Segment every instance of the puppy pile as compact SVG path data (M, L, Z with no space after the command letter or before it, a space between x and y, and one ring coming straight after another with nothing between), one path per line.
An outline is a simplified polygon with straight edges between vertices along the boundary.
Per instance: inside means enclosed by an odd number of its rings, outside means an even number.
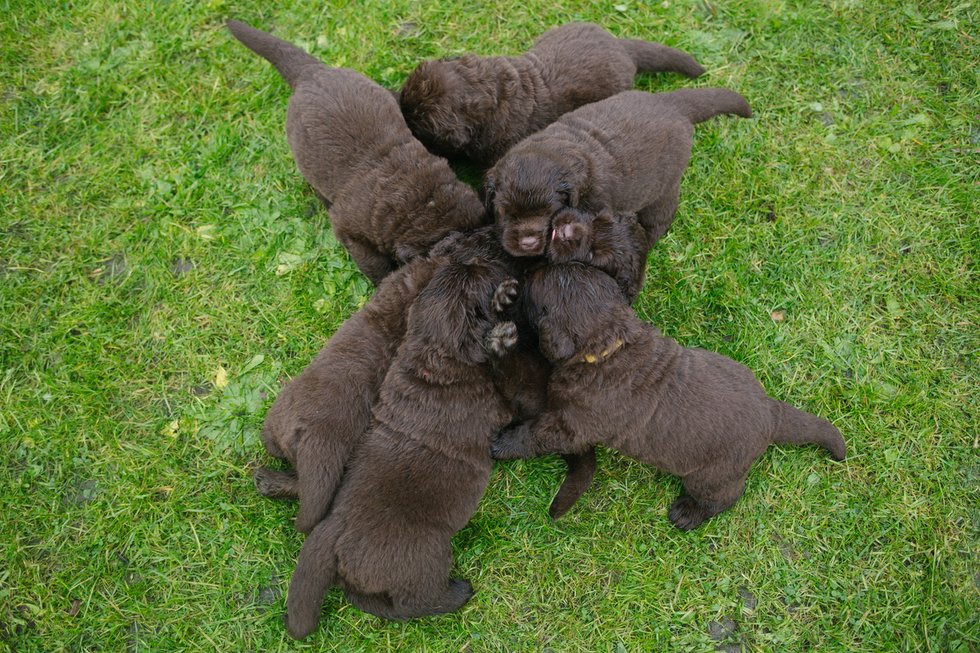
M295 528L308 534L287 594L287 631L299 639L315 630L326 590L337 584L359 610L397 620L455 611L474 593L468 581L451 577L451 538L474 514L490 477L492 460L562 453L569 469L549 511L555 519L571 507L592 482L598 443L683 478L684 493L671 506L668 517L679 529L691 529L731 506L742 493L749 468L771 443L818 443L840 461L846 444L831 423L768 397L749 369L716 353L682 347L636 317L630 306L642 288L648 252L668 229L676 212L681 178L690 158L694 125L724 113L749 118L752 110L739 94L716 87L653 94L630 90L637 72L673 71L695 78L704 71L688 54L653 42L615 38L594 24L570 24L547 31L524 56L447 59L421 63L395 95L354 70L327 67L297 47L239 22L227 23L235 38L272 63L291 87L285 130L297 167L329 210L332 227L360 269L378 287L374 296L338 330L307 368L281 391L267 416L261 436L268 452L293 464L290 472L261 467L253 477L263 496L299 499ZM443 156L466 158L486 169L483 201L457 178Z

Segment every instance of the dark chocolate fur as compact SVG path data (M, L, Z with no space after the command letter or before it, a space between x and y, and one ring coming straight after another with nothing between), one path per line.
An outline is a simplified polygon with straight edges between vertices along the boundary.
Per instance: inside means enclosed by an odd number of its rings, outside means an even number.
M552 234L548 251L548 262L582 261L599 268L615 279L628 302L632 304L641 289L645 273L647 251L645 231L639 225L634 214L623 213L615 214L607 209L601 210L597 215L573 208L564 208L554 216ZM529 328L522 331L519 346L496 362L496 379L504 395L512 399L516 425L536 418L547 409L547 385L552 366L538 351L537 334ZM596 469L596 459L594 447L584 453L562 454L567 467L565 478L550 507L549 513L554 520L563 515L590 486ZM520 316L514 318L520 327L527 321Z
M724 88L701 88L654 94L630 90L565 114L548 127L516 144L485 176L485 200L502 232L503 245L513 256L536 256L544 253L553 215L564 207L576 207L593 213L607 207L615 212L634 212L647 234L647 247L651 247L667 230L676 212L681 177L688 164L692 148L693 125L725 112L749 118L751 110L743 97Z
M684 348L638 319L623 298L615 281L596 268L574 263L539 268L527 282L528 310L539 331L542 350L555 366L548 385L550 411L535 420L503 432L494 442L493 453L498 458L527 457L552 452L575 453L600 443L682 478L684 492L671 507L669 517L678 528L690 529L731 506L742 493L749 468L771 443L820 444L838 461L845 457L845 444L838 430L829 422L769 397L749 369L726 357L700 349Z
M345 322L302 373L284 387L268 412L261 433L266 449L271 455L289 460L295 467L295 472L279 472L263 467L254 472L256 487L264 495L276 498L299 498L299 507L295 522L296 529L308 534L327 512L351 452L370 424L372 408L381 383L405 331L408 308L418 294L427 284L436 266L431 259L419 259L400 269L384 280L368 303Z
M601 27L590 23L573 23L551 29L538 38L526 55L486 57L470 55L457 58L422 62L409 76L400 93L401 108L410 127L420 140L435 151L447 155L464 155L482 165L491 166L510 146L552 122L564 113L631 88L637 72L674 71L695 78L705 71L689 54L654 42L614 37Z
M441 266L410 308L407 333L382 385L374 413L375 425L366 433L353 458L329 514L316 527L303 545L287 596L287 628L292 637L303 638L316 627L325 591L339 583L355 606L384 618L399 620L453 611L463 605L473 593L468 582L448 576L453 562L449 540L472 516L488 482L492 463L489 454L490 437L512 419L509 408L493 384L487 363L494 346L487 341L499 320L491 307L499 285L510 275L505 266L475 258L467 262L450 262Z
M502 284L494 296L493 307L514 329L497 338L500 348L491 359L492 378L501 395L505 398L513 415L514 424L534 418L545 410L547 381L552 365L538 351L537 338L524 316L519 297L518 282ZM431 256L447 256L460 262L474 256L505 263L513 274L523 277L528 267L538 264L529 260L512 257L503 249L496 226L490 225L474 231L449 235L432 249ZM595 470L595 456L593 451L585 454L568 454L562 456L566 466L566 475L549 508L549 514L554 519L561 517L590 486ZM517 339L515 346L511 339Z
M445 160L432 154L409 131L393 94L354 70L328 67L295 46L237 21L228 21L228 27L237 39L273 64L292 88L286 119L287 138L299 170L328 207L333 230L364 274L376 284L396 267L426 253L432 245L452 231L473 228L485 222L485 212L475 192L457 178Z
M307 534L326 514L351 453L370 423L372 407L385 374L405 333L407 312L418 293L427 285L436 266L449 260L462 261L481 257L509 267L512 260L503 250L493 225L472 231L452 233L434 246L431 257L416 260L388 276L365 306L346 321L303 372L283 388L267 415L262 431L262 439L269 453L292 462L296 470L278 471L263 466L254 472L255 485L259 492L270 498L300 499L295 528ZM516 287L506 283L499 291L498 303L513 302L517 293ZM517 335L500 331L492 344L503 346Z

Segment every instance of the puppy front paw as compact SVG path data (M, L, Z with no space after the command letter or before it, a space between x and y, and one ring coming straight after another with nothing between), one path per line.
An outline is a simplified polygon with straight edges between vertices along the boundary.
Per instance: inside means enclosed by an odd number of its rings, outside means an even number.
M494 356L501 357L511 350L516 345L518 338L518 331L514 322L499 322L488 332L486 340L487 348Z
M491 441L491 457L496 460L508 460L522 458L526 457L527 448L526 443L529 436L529 430L525 424L519 425L501 430Z
M491 305L492 309L495 313L501 313L515 302L519 293L518 280L511 277L506 279L498 286L494 292Z

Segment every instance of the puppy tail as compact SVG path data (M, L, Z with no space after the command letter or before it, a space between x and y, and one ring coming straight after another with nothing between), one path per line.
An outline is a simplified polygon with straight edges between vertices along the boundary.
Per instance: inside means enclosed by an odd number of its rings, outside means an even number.
M581 454L562 455L567 466L566 477L554 498L549 509L549 515L553 520L557 520L568 511L591 485L596 467L596 459L595 448L591 448L588 452Z
M227 26L233 36L251 50L269 61L289 85L293 89L301 76L304 68L311 66L323 66L324 64L296 46L262 31L256 29L242 22L234 20L227 20Z
M303 544L296 567L289 586L287 597L286 629L294 639L303 639L316 628L322 607L323 600L327 590L335 584L337 579L337 563L335 547L339 531L338 519L329 517L319 523Z
M773 413L776 426L774 430L773 441L778 444L790 444L801 445L809 443L818 444L828 450L835 460L843 460L846 455L846 445L838 429L825 419L812 415L780 401L773 400Z
M699 88L695 89L683 89L664 94L664 99L680 110L694 125L722 114L730 114L748 118L752 117L752 111L744 97L730 90L722 88Z
M617 39L625 51L633 60L637 68L637 73L664 72L677 72L694 79L706 71L689 53L657 43L635 39Z

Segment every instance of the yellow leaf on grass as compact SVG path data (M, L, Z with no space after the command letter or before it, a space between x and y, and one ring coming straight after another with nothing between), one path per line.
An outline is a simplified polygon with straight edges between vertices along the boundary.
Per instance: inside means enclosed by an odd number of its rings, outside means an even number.
M179 426L179 419L174 419L174 420L165 425L161 430L161 435L167 436L172 438L176 437Z
M219 366L216 372L214 380L214 385L217 389L222 390L228 383L228 377L227 372L223 366Z

